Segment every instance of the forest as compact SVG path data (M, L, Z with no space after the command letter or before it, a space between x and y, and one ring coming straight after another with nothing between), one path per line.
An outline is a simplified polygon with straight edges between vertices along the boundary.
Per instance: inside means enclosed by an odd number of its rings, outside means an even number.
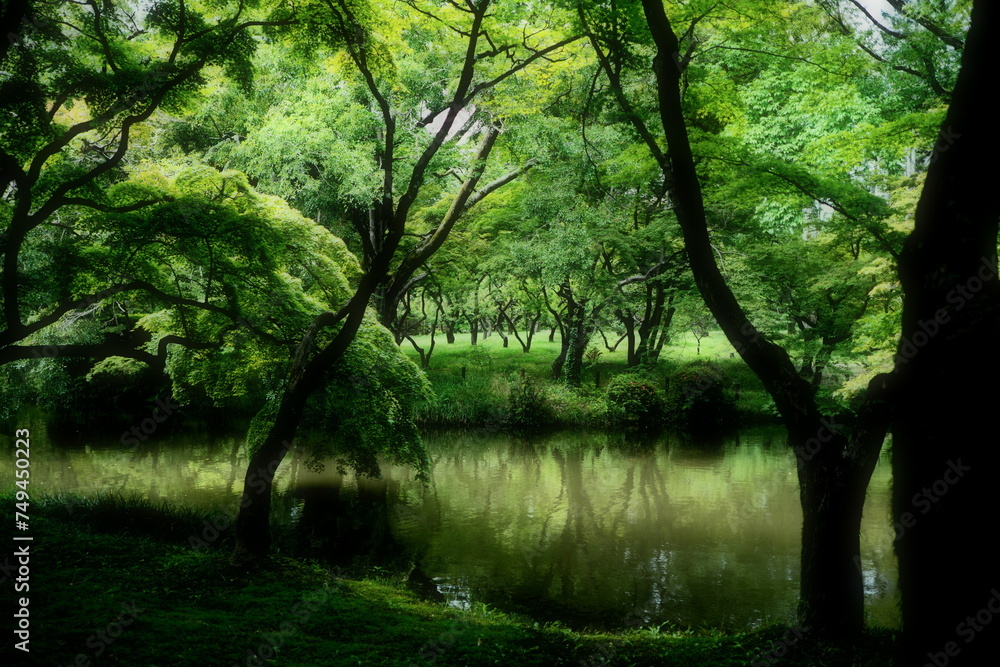
M988 0L337 0L4 0L0 12L0 418L0 499L16 551L0 565L11 664L245 665L437 664L986 665L1000 653L1000 572L989 525L999 453L990 443L1000 362L1000 287L997 276L1000 129L986 97L1000 66L1000 6Z

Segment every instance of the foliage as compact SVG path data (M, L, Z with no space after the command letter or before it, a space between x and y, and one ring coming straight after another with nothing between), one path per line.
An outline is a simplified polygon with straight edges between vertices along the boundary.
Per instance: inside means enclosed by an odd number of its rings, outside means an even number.
M605 397L609 418L627 428L638 429L649 429L661 425L664 415L664 406L663 399L656 388L646 379L639 375L630 373L616 376L607 386Z
M521 373L511 384L508 397L509 410L508 423L515 430L532 431L551 422L551 410L548 404L545 390L532 379Z
M665 408L668 420L678 427L695 432L716 431L733 425L735 417L735 403L728 387L727 378L718 364L703 360L698 360L684 365L672 373L668 379L669 385L665 401Z
M369 314L367 324L360 330L344 356L331 370L324 391L313 396L307 408L304 425L323 431L325 442L314 451L314 459L321 460L331 456L336 459L341 473L349 468L365 476L380 477L380 456L391 463L413 467L421 479L428 479L429 462L425 448L412 418L417 405L433 396L428 380L419 367L402 354L389 332Z

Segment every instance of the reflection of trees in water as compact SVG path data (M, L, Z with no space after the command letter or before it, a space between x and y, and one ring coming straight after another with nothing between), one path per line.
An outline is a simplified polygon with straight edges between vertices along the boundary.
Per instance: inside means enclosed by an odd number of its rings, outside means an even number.
M550 454L558 469L560 481L558 494L541 519L540 536L524 553L518 586L511 592L522 601L532 600L535 607L562 608L563 618L569 612L588 622L595 622L601 617L612 624L624 622L625 616L645 618L648 611L658 611L664 581L670 578L663 567L653 575L651 563L662 561L661 537L635 530L638 526L662 523L667 496L665 479L651 451L633 459L625 470L620 487L603 500L607 502L598 509L592 499L594 490L588 486L587 463L593 463L597 457L584 449L553 447ZM561 513L563 525L550 538L550 526ZM608 617L608 609L617 610Z
M526 443L507 436L453 438L442 446L430 441L437 460L431 486L414 483L411 471L387 467L385 481L362 480L361 487L333 475L332 464L324 477L316 479L304 464L309 453L296 453L281 472L282 488L293 490L275 497L276 530L282 547L349 564L363 564L405 553L397 562L422 564L412 578L424 580L426 594L452 586L456 595L534 614L541 619L620 626L632 611L650 623L666 620L723 623L730 617L734 627L745 627L748 617L778 617L794 608L798 574L797 493L781 435L718 451L691 450L675 441L634 442L612 435L565 433ZM113 475L128 475L130 489L147 493L152 487L173 501L233 510L238 502L239 476L243 471L242 438L194 436L163 438L131 453L116 439L92 442L87 451L52 446L40 438L33 445L33 464L56 489L85 489L87 494ZM864 555L868 593L889 606L893 597L892 536L870 528L873 542ZM888 501L876 506L888 517ZM393 544L393 534L410 550Z
M412 559L411 551L403 547L393 534L390 515L392 506L399 501L399 483L389 477L381 479L358 478L349 484L338 474L335 479L322 484L293 485L289 496L300 501L301 508L295 532L295 549L299 554L319 558L336 565L344 566L404 568Z
M732 619L733 627L745 627L747 614L778 616L773 609L795 610L796 554L776 555L771 551L740 539L731 526L733 495L731 466L721 465L724 451L681 448L667 456L663 440L637 442L609 436L580 443L553 438L545 448L536 442L527 447L505 442L480 448L454 467L440 463L434 472L441 495L434 495L434 514L446 517L441 530L428 531L429 571L474 592L473 599L570 623L622 625L629 617L651 622L673 621L699 623L708 618ZM416 534L421 528L412 525L406 532Z
M240 439L232 437L228 459L229 463L229 474L227 480L226 489L231 495L234 491L234 487L241 461L239 455L242 443Z

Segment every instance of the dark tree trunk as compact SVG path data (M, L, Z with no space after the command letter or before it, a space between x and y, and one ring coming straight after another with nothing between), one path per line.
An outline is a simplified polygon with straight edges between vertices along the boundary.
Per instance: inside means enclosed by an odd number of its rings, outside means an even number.
M666 291L660 282L654 283L647 283L646 316L638 328L639 340L636 352L636 365L655 361L656 357L654 353L657 333L661 325L664 313L665 297Z
M425 369L429 368L429 364L435 345L435 326L432 325L430 335L430 344L426 350L417 344L414 338L406 334L405 339L409 341L412 347L417 351L420 358L421 368Z
M538 331L540 326L541 314L540 312L536 312L532 318L526 318L528 324L525 337L525 343L522 350L526 353L530 352L533 336Z
M517 329L516 322L517 318L511 318L505 309L502 313L506 320L510 328L511 333L520 344L524 353L530 352L531 343L537 323L540 318L540 313L536 313L534 317L524 316L526 327L525 337L522 339Z
M294 445L294 440L308 397L322 385L327 368L342 356L353 340L362 323L368 302L382 271L387 267L387 259L384 255L362 280L357 291L343 311L344 315L340 329L332 341L320 352L311 356L317 334L325 328L337 323L337 315L326 313L316 318L297 348L287 384L274 418L262 444L250 457L244 481L244 489L236 526L237 543L235 553L236 560L255 560L265 557L270 552L271 536L269 521L274 474L285 456ZM397 241L391 238L392 246L387 254L390 258Z
M851 553L860 524L862 504L853 500L866 489L888 426L888 379L884 374L872 379L850 441L836 433L835 425L825 423L818 409L812 387L799 376L786 351L768 340L749 320L715 263L699 182L683 116L680 94L681 64L675 59L680 50L661 0L641 0L656 48L653 67L656 77L660 116L670 154L664 154L644 125L641 133L662 168L684 237L688 260L699 292L728 339L759 378L773 398L788 429L790 444L796 449L802 464L799 473L803 513L800 623L818 634L828 634L841 639L860 633L863 628L863 584L861 571L855 566L857 552Z
M426 352L415 340L412 336L406 335L404 340L408 340L413 348L417 351L421 361L421 368L426 368L426 360L425 358Z
M514 326L507 314L507 309L511 306L512 300L505 303L498 302L498 308L496 320L494 327L497 334L501 337L503 348L509 348L509 338L504 329L505 324L513 329Z
M902 332L896 364L901 386L893 427L894 520L906 527L896 542L904 631L903 661L907 664L992 665L1000 653L1000 559L996 558L994 510L998 502L996 478L1000 465L1000 448L995 444L997 393L994 383L1000 375L1000 348L996 345L1000 324L1000 283L997 279L996 248L1000 200L995 192L1000 176L1000 128L993 105L983 100L984 91L994 89L1000 62L1000 3L990 0L974 2L971 27L962 58L962 67L916 211L915 227L900 258L900 275L904 293Z
M597 330L601 334L604 344L606 348L609 352L615 352L620 343L626 339L627 334L623 334L612 346L602 329L598 328Z
M799 616L805 627L811 628L814 621L821 631L836 637L849 637L863 627L864 598L860 562L857 558L860 553L860 535L864 501L870 475L860 475L848 467L833 465L819 457L813 461L804 462L811 446L799 444L803 448L798 460L802 463L799 468L800 501L803 512L801 566L801 605ZM847 444L840 435L833 449L842 451Z
M568 332L568 336L565 347L565 382L572 387L580 387L582 382L582 375L583 359L589 340L589 333L586 323L586 310L585 303L573 304L568 314L566 323Z
M558 357L554 360L550 369L550 379L553 381L557 381L561 378L567 355L567 347L564 343Z
M558 294L564 301L564 314L560 317L559 312L549 306L549 310L556 319L560 330L561 338L560 353L552 365L549 377L554 381L564 379L573 386L579 386L579 374L582 367L582 353L579 354L579 362L577 362L577 347L580 336L576 330L578 326L582 325L582 314L577 312L583 307L575 299L571 288L568 282L559 286ZM572 385L571 377L577 378L577 385Z
M651 352L651 359L654 361L658 360L663 347L669 338L670 327L677 309L672 304L674 298L672 294L668 302L669 306L665 312L664 317L659 329L656 342Z
M421 356L422 366L423 369L427 369L436 344L436 334L439 310L435 315L435 317L431 324L430 333L430 339L426 357Z

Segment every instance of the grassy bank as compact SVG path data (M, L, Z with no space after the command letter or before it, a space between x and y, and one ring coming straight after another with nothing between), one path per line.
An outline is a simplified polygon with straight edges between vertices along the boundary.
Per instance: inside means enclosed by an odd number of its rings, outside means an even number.
M422 407L417 420L424 426L447 427L457 426L502 427L510 422L510 394L523 372L539 389L550 425L564 427L591 427L608 425L604 396L607 385L614 377L627 372L627 355L624 343L611 353L600 344L601 354L595 363L585 362L582 387L572 390L562 382L549 380L550 369L560 350L559 338L549 343L547 332L542 331L533 340L530 352L524 353L516 340L510 336L508 348L504 348L500 337L495 334L472 347L467 334L459 335L454 344L447 344L443 335L436 336L436 344L426 372L435 390L436 399ZM741 422L745 424L770 422L775 420L774 404L757 377L733 351L728 342L720 334L702 339L700 354L693 337L687 336L664 348L656 367L641 371L662 395L668 376L689 362L708 360L718 364L734 397ZM401 347L414 362L420 363L419 355L408 341ZM429 335L413 337L425 351L429 348Z
M807 634L799 641L790 629L776 626L748 633L728 635L710 631L677 631L639 626L620 632L586 634L511 616L478 605L465 611L419 599L401 583L402 578L367 573L339 574L314 563L278 558L250 572L229 564L229 538L213 540L204 549L192 549L184 535L203 532L204 515L133 501L66 502L66 498L31 504L30 587L30 602L30 654L4 648L5 664L56 665L226 666L243 665L741 665L891 665L892 638L887 632L870 633L859 646L848 647L815 641ZM15 610L13 587L7 582L3 588L4 610ZM9 494L0 499L4 517L14 516L14 503Z

